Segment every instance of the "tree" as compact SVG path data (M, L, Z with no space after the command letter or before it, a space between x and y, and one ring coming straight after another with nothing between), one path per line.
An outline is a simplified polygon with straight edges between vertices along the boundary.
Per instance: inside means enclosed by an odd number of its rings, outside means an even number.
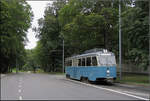
M124 43L126 48L126 52L125 57L127 59L137 66L146 70L148 66L148 48L148 30L149 30L148 19L149 13L148 1L135 1L135 6L130 8L124 12L123 13L123 31L125 43Z
M16 59L18 62L17 61L18 66L22 66L24 62L23 63L24 59L23 57L25 53L24 47L26 40L26 33L28 28L30 27L31 23L30 23L32 19L32 14L30 6L27 4L25 0L5 0L1 0L0 3L0 15L1 13L0 22L0 29L1 31L0 36L1 58L1 72L8 72L10 68L11 69L14 68L16 64Z
M113 45L118 43L117 42L118 35L116 34L118 29L116 26L118 21L118 16L116 4L119 2L113 2L114 7L113 5L112 7L112 1L104 1L106 2L99 0L79 0L81 1L74 0L70 0L67 5L66 5L58 12L60 13L59 20L61 24L62 30L62 32L61 32L65 38L65 46L67 43L69 47L67 47L67 49L75 54L78 53L80 53L88 49L99 47L97 48L105 48L111 50L113 49L114 52L118 51L117 50L117 45ZM91 40L88 39L90 38Z
M58 0L52 3L54 4L51 6L47 6L46 10L45 11L44 19L39 19L39 26L38 28L34 28L35 31L37 31L37 37L41 40L38 42L38 46L36 48L36 54L40 55L40 60L41 60L39 65L45 70L43 71L49 72L59 70L60 66L61 66L60 62L62 58L61 57L62 51L61 53L62 48L62 44L61 46L62 40L60 36L60 31L61 29L60 24L58 20L58 12L63 5L66 4L66 0Z

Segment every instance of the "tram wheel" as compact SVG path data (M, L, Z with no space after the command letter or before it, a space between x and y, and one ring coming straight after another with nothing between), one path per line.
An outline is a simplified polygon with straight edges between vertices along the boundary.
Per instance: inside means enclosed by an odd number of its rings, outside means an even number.
M66 74L66 78L69 79L70 79L70 75Z
M79 81L86 83L90 83L90 82L87 77L81 77L81 80Z

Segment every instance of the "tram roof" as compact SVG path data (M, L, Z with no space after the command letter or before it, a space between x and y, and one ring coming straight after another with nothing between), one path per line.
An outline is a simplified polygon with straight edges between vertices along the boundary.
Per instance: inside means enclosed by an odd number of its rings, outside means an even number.
M70 59L82 57L90 56L103 55L109 55L114 56L114 53L108 51L104 52L103 51L99 51L97 52L86 53L78 55L77 55L70 57L69 57L65 59Z

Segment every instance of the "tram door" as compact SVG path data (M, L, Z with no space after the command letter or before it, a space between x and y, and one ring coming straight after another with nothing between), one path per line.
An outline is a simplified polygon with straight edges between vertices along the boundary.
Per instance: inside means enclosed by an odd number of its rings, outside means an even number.
M74 70L73 68L73 74L74 78L77 78L77 68L76 61L77 60L73 59L73 66Z
M74 67L74 77L77 78L77 67Z

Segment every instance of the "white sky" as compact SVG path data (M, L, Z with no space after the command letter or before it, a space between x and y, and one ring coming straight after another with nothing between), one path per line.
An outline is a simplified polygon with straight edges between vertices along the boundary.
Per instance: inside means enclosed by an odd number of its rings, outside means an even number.
M28 3L31 7L34 15L32 23L32 27L37 27L38 25L38 19L42 18L44 14L45 7L46 7L48 3L51 3L51 1L27 1ZM28 41L25 47L25 49L31 49L36 47L36 44L38 40L39 39L35 38L35 32L32 31L32 28L31 28L28 30L27 37L29 41L29 43Z

